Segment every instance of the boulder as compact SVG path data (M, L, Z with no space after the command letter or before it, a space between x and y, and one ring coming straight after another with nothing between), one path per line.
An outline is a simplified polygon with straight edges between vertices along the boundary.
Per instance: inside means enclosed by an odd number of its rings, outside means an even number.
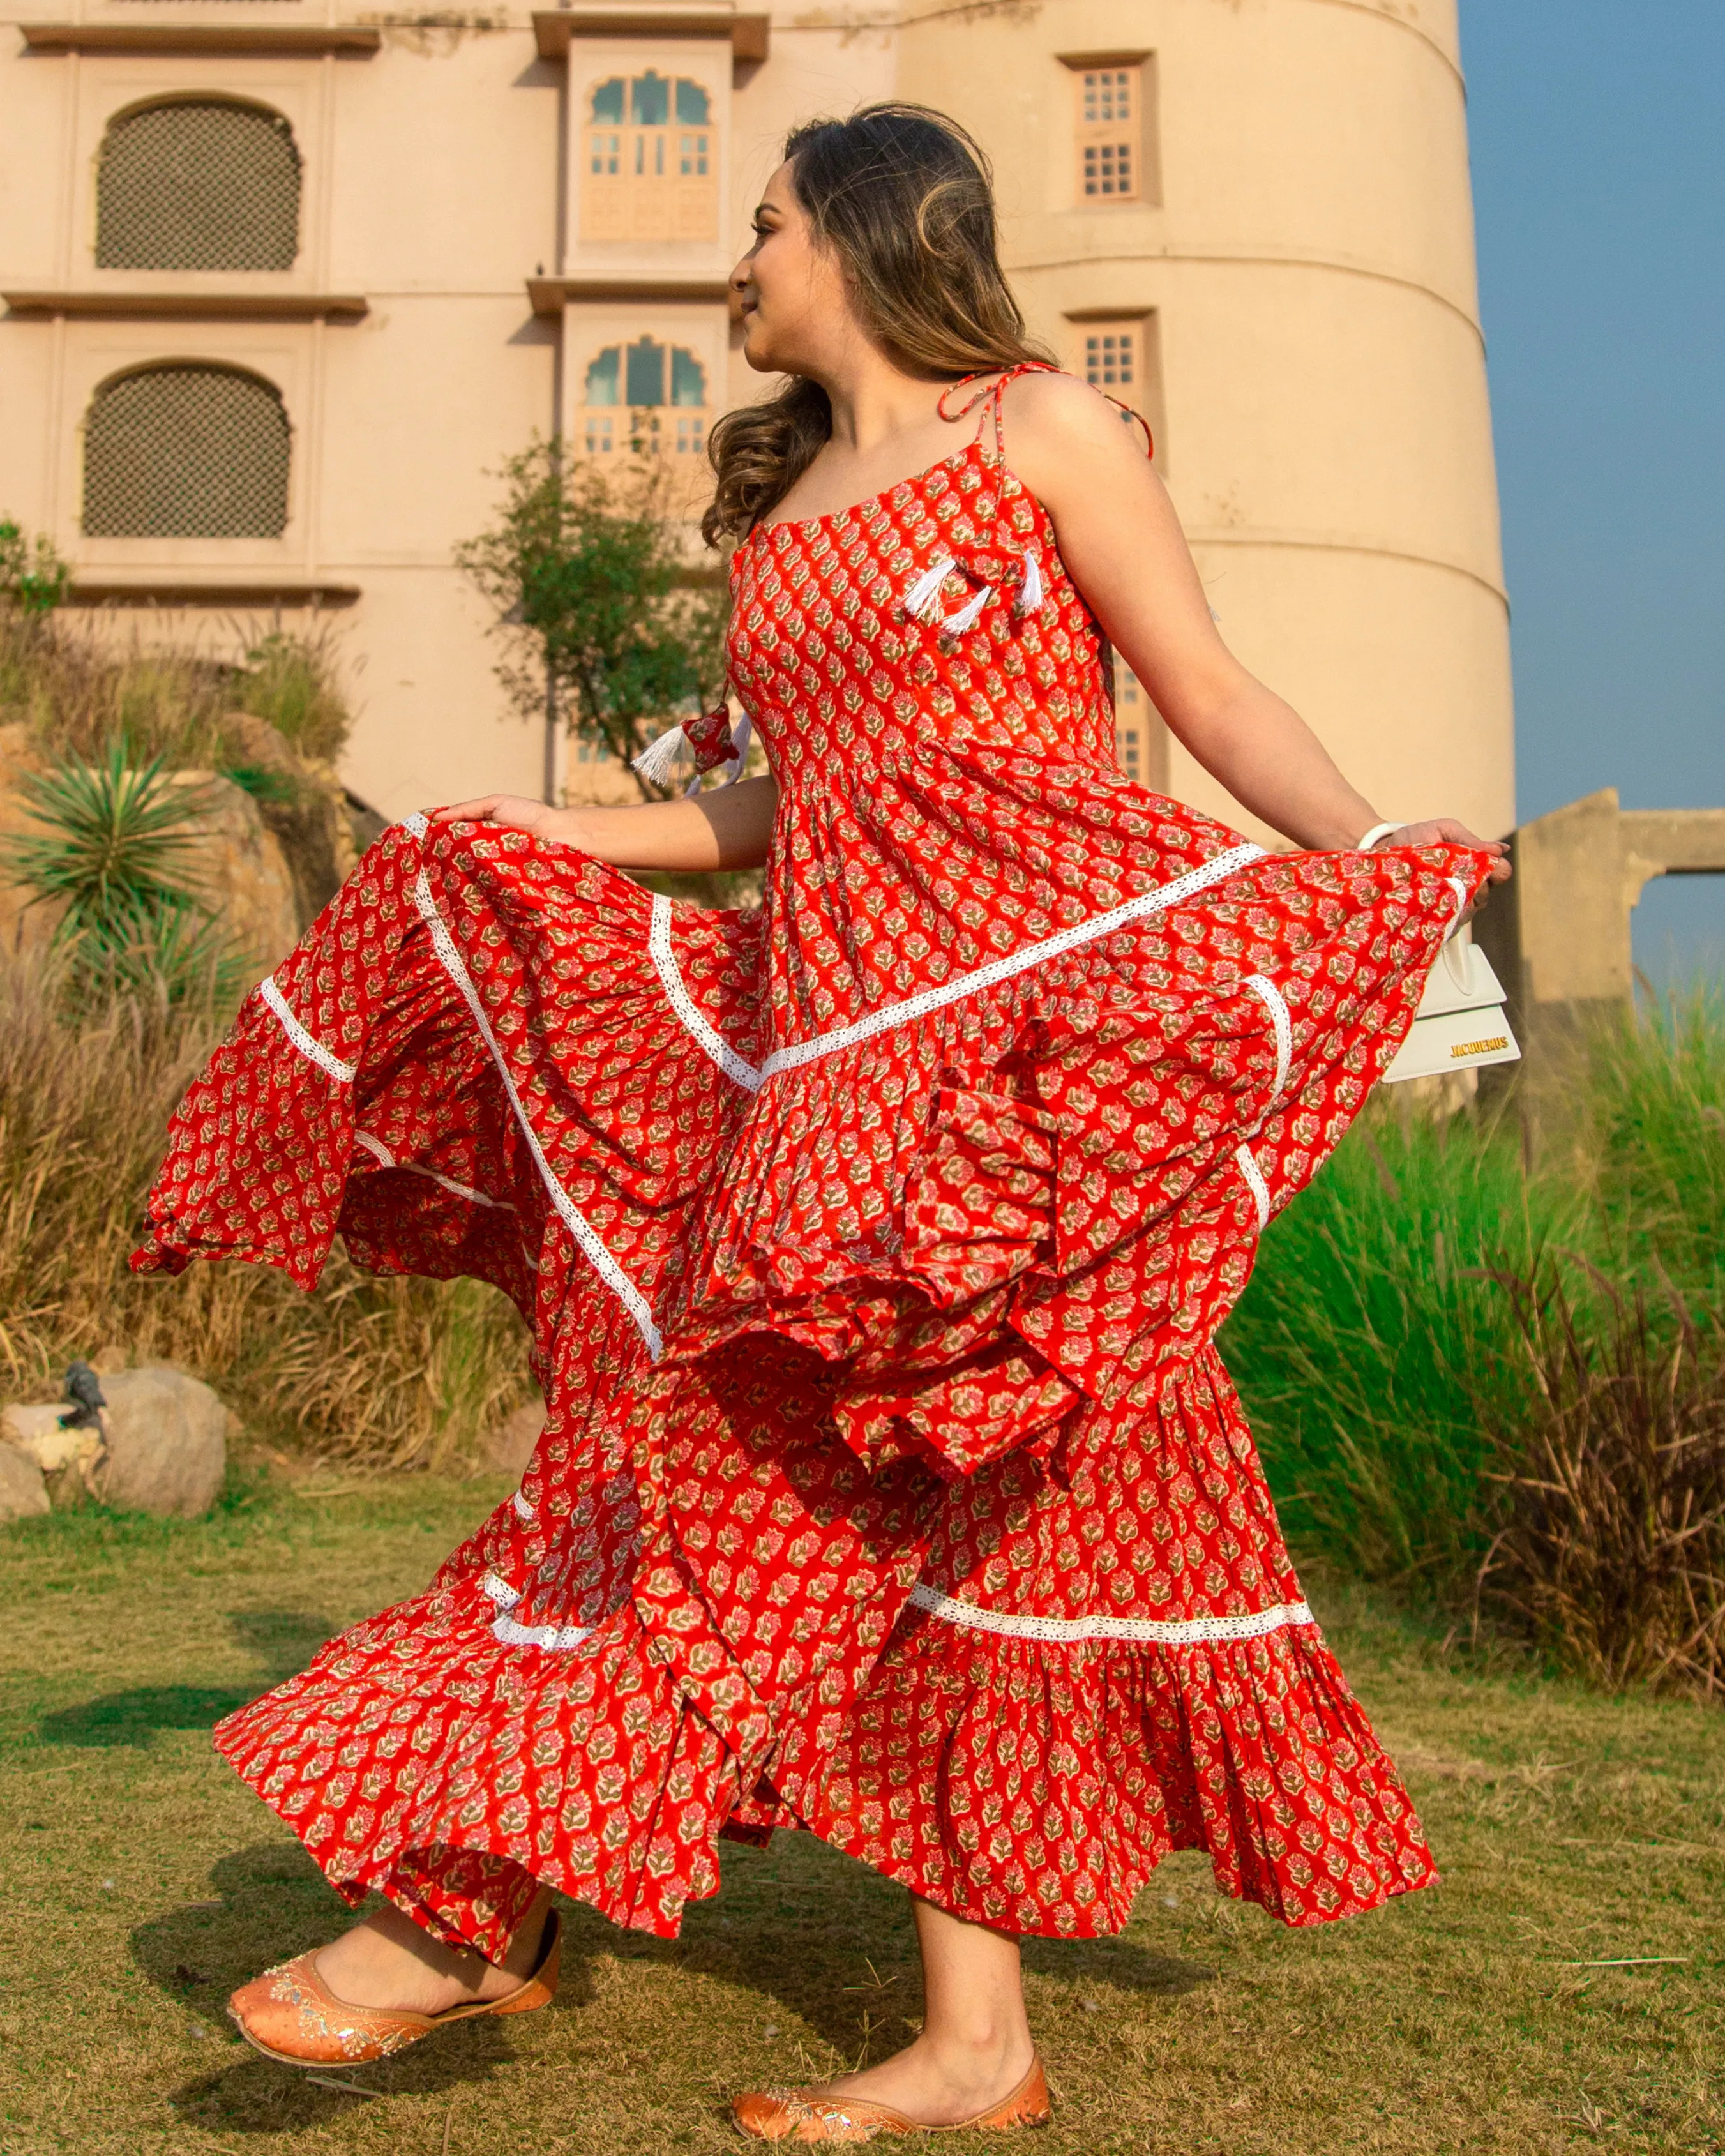
M62 1427L61 1418L70 1412L70 1404L64 1400L49 1404L11 1404L0 1411L0 1440L30 1459L48 1481L51 1496L60 1506L75 1497L75 1485L93 1492L95 1472L103 1454L103 1434L98 1427Z
M108 1453L93 1478L95 1495L115 1508L190 1517L206 1513L219 1493L224 1479L228 1410L213 1389L169 1364L152 1364L100 1376L107 1407L103 1419Z
M279 838L267 827L259 801L228 778L196 771L173 773L172 783L192 790L197 804L198 824L185 846L180 873L183 881L212 908L245 958L248 984L263 976L290 950L300 935L300 917L292 870Z
M544 1427L547 1413L542 1401L536 1399L516 1409L489 1434L485 1448L489 1461L497 1471L518 1476L526 1471Z
M44 1476L33 1460L8 1444L0 1442L0 1522L49 1512L50 1505Z

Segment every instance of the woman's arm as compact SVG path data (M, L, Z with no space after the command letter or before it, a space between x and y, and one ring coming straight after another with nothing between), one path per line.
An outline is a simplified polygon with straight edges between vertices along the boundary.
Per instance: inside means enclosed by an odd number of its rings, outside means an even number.
M1218 635L1192 557L1164 487L1144 454L1142 435L1105 398L1068 377L1019 377L1005 391L1006 434L1011 467L1050 511L1067 570L1175 736L1254 814L1303 847L1349 849L1380 821L1377 809L1350 785L1298 713L1245 670ZM1406 827L1396 835L1406 844L1450 840L1502 852L1448 818ZM1493 881L1508 875L1507 858L1494 864Z
M595 859L625 869L702 871L752 868L767 860L778 804L778 783L769 776L747 779L681 799L628 806L556 808L520 796L492 795L438 808L431 813L432 822L473 821L516 829L575 848Z

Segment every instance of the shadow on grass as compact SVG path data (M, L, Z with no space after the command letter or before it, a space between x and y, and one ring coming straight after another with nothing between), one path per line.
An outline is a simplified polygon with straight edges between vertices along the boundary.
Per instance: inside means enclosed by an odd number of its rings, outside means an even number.
M125 1747L148 1749L158 1731L208 1729L255 1697L257 1686L210 1687L178 1685L138 1687L101 1697L43 1717L37 1733L44 1743L96 1748Z
M150 1748L157 1732L208 1729L276 1683L305 1666L334 1629L323 1616L300 1611L264 1609L230 1612L228 1622L239 1642L256 1656L263 1669L259 1681L239 1686L164 1685L137 1687L105 1695L45 1716L38 1727L38 1738L43 1743L93 1748Z
M767 1851L722 1844L723 1891L717 1898L689 1906L680 1939L665 1941L616 1931L590 1909L565 1909L566 1951L675 1966L757 1994L764 2021L780 2010L799 2019L849 2064L879 2061L907 2041L919 2026L923 2003L909 1896L902 1888L805 1832L783 1832ZM1028 1938L1023 1942L1024 1967L1034 1977L1071 1987L1105 1985L1142 1996L1177 1997L1214 1979L1214 1969L1149 1949L1128 1938L1070 1941Z
M136 1965L170 1999L183 2005L193 2020L225 2037L232 2035L225 2005L230 1992L267 1967L326 1943L351 1922L311 1857L295 1840L258 1843L220 1858L209 1872L214 1898L172 1910L135 1928L130 1941ZM246 2051L229 2051L215 2070L194 2076L172 2092L171 2100L181 2119L212 2133L311 2131L365 2101L312 2080L304 2072ZM436 2093L485 2080L516 2056L520 2036L545 2015L516 2023L482 2017L458 2024L393 2059L359 2066L334 2066L320 2071L379 2096ZM593 1996L585 1956L566 1933L560 1990L548 2014L579 2008Z

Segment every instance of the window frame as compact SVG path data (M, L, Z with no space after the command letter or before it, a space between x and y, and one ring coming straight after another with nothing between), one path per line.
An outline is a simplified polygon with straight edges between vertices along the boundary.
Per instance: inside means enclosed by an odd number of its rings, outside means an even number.
M1161 207L1157 54L1151 49L1057 54L1055 59L1071 74L1068 110L1060 138L1070 142L1068 186L1061 192L1076 209L1103 212ZM1134 108L1126 124L1086 120L1086 79L1105 73L1128 75ZM1125 143L1133 167L1130 190L1105 194L1086 192L1086 151L1104 149L1110 141Z
M711 359L671 327L661 331L641 326L634 335L611 332L586 347L586 362L578 369L580 391L572 415L572 436L581 454L593 459L633 454L665 454L677 470L703 469L706 434L722 408L714 403L714 371ZM630 353L650 346L659 358L660 395L656 400L631 401ZM588 393L594 376L614 353L615 394L608 403L591 403ZM700 377L701 400L694 403L679 394L691 367Z
M312 171L294 115L280 105L226 87L179 87L171 91L135 97L106 112L98 132L90 169L89 251L92 270L103 279L253 279L287 280L302 275L311 242ZM104 155L117 132L149 114L182 107L220 105L254 116L284 132L295 167L294 254L287 264L185 267L105 264L101 261Z
M296 481L303 449L287 392L264 368L238 355L181 352L138 360L102 372L89 386L75 426L78 472L73 520L81 552L116 547L160 549L280 548L290 541L296 520ZM279 408L282 426L281 524L275 531L251 532L134 532L92 531L85 522L91 483L90 427L100 403L130 382L193 370L228 375L256 386Z
M595 62L575 105L578 247L653 246L716 247L721 238L721 169L720 133L728 106L717 85L684 56L661 54L645 60L619 54ZM636 120L636 85L650 79L665 86L665 119L662 122ZM614 82L622 88L623 119L598 118L593 106ZM680 118L687 91L700 98L708 114L705 121ZM602 156L608 168L597 169Z
M1094 384L1141 414L1151 432L1156 470L1166 480L1169 475L1168 428L1163 378L1160 309L1152 305L1125 305L1070 309L1067 312L1067 366L1080 379L1090 380L1086 348L1091 337L1127 331L1133 335L1136 380L1127 394L1122 385Z

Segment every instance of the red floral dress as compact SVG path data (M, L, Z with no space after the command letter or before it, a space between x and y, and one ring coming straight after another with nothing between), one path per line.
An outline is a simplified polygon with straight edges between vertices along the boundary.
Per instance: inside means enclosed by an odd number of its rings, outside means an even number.
M1247 1281L1260 1233L1335 1144L1404 1035L1435 950L1489 866L1469 850L1276 855L1124 778L1115 760L1107 654L1041 510L1002 456L996 428L917 478L834 516L760 527L736 555L731 674L781 788L763 907L741 913L675 906L574 850L510 831L408 819L379 840L187 1094L151 1202L142 1270L221 1255L280 1264L309 1288L336 1233L362 1265L494 1281L531 1324L549 1417L522 1485L419 1594L329 1643L310 1669L226 1720L216 1742L352 1902L379 1888L434 1929L498 1953L540 1881L662 1935L718 1882L716 1840L802 1825L946 1907L1020 1933L1113 1931L1168 1850L1204 1847L1222 1886L1298 1924L1358 1912L1435 1876L1409 1804L1305 1604L1214 1334Z

